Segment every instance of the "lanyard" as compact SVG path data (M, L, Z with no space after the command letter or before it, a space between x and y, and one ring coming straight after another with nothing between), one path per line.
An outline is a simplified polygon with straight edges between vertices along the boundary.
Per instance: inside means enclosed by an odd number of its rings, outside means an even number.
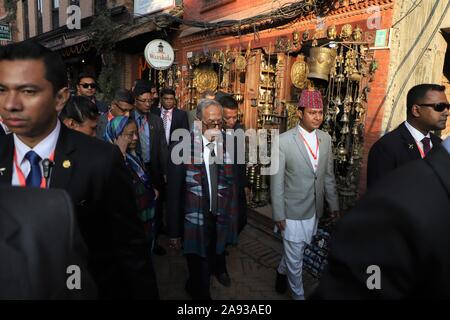
M416 144L420 153L421 157L422 158L426 157L425 156L425 153L423 149L422 149L417 141L416 140Z
M23 172L18 164L17 159L17 153L15 149L14 154L14 163L18 178L20 187L21 186L24 187L26 186L26 180L24 175ZM40 188L45 189L47 188L47 183L45 177L42 177ZM54 161L54 156L55 152L54 150L50 156L49 160Z
M316 146L316 150L315 155L307 141L306 140L301 132L300 131L300 135L305 144L306 145L314 160L317 161L318 150L319 146L319 141L317 135L316 133L316 136L317 142Z

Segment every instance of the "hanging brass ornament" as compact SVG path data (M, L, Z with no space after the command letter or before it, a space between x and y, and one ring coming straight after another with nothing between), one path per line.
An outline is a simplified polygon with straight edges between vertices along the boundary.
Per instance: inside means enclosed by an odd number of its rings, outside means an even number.
M327 30L327 39L332 40L334 40L336 38L337 34L337 30L335 25L334 24L330 26L329 26Z
M241 55L240 55L236 57L235 62L235 63L237 70L242 71L244 71L246 67L247 63L245 57Z
M292 34L293 36L293 46L296 47L300 44L300 34L296 29L295 32L294 30Z
M354 30L352 34L353 40L356 41L361 41L362 39L362 31L359 27L358 25Z
M322 47L314 47L310 49L310 56L308 59L308 64L309 72L307 78L316 78L326 80L328 80L331 69L334 65L336 57L336 50L328 48Z
M309 72L308 68L308 64L305 62L305 58L302 54L297 57L297 59L292 66L291 71L291 79L292 83L295 87L300 89L304 89L306 85L307 76Z
M199 93L203 93L207 90L215 91L217 89L218 83L218 77L215 71L211 69L200 69L198 68L194 70L194 75L193 84Z
M351 24L347 24L342 27L340 37L345 40L351 37L353 29Z

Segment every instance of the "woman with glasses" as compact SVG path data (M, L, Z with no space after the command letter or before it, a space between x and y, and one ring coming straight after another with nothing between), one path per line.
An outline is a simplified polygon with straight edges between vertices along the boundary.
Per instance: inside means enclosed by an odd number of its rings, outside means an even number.
M59 116L59 118L67 127L72 129L83 133L87 135L95 137L96 133L97 124L98 116L98 112L97 108L88 98L81 96L74 96L76 97L71 97L64 107Z
M137 125L133 120L126 116L117 116L107 124L104 140L117 145L120 149L124 157L132 178L135 190L136 200L138 208L138 215L143 224L150 246L150 250L152 249L154 236L153 232L154 226L154 222L155 204L158 192L154 188L150 177L146 172L145 167L141 158L137 152L138 132Z

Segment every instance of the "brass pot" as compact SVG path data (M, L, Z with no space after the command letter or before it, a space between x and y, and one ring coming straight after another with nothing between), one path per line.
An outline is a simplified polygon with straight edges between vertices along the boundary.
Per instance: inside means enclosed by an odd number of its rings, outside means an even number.
M322 47L314 47L310 49L310 55L308 59L308 70L309 68L308 78L316 78L326 80L328 81L331 69L334 65L336 57L336 50L328 48Z

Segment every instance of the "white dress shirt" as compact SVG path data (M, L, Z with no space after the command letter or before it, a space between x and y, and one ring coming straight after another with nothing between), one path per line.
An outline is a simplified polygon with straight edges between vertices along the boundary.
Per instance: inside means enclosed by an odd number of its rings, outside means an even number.
M163 107L161 107L161 118L163 121L164 123L164 114L167 113L167 126L165 129L165 135L168 146L170 143L170 131L172 119L173 112L173 108L169 110L167 110Z
M298 128L299 132L303 137L306 141L313 152L314 152L315 154L317 149L316 160L311 153L306 143L300 138L304 144L313 168L315 172L316 171L318 167L319 157L318 138L317 140L316 130L309 132L303 128L299 125L298 124Z
M203 145L203 158L207 174L208 185L209 189L209 195L211 195L211 188L210 173L209 169L210 159L210 150L207 146L210 142L208 139L203 136L202 135ZM217 143L214 141L211 142L214 144L214 151L217 156ZM212 205L210 200L210 210L212 210Z
M50 158L51 155L55 150L61 127L60 121L58 119L55 129L44 139L40 142L33 148L31 148L25 144L14 134L13 134L15 150L17 157L17 162L24 175L25 180L31 170L31 166L29 162L25 157L26 153L32 150L39 155L41 159L40 164L42 175L42 160ZM14 164L13 166L12 185L19 186L20 184L18 175Z
M422 139L426 137L429 138L430 138L430 150L433 146L431 141L431 137L429 131L426 136L421 132L414 127L406 121L405 120L405 125L413 137L416 142L416 143L423 151L424 147L422 141Z

